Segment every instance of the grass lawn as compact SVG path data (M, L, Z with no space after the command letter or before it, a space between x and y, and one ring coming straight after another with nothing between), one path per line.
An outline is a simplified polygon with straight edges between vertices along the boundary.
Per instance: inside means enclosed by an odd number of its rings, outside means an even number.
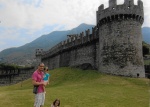
M52 69L49 73L51 74L50 80L50 84L46 87L46 95L45 106L43 107L50 107L50 104L57 98L59 98L61 102L61 107L149 107L150 96L149 89L150 82L148 79L144 78L136 78L122 77L103 74L96 72L98 71L90 70L84 70L69 68L61 68L53 70ZM24 82L9 86L6 86L0 87L0 106L3 107L33 107L34 99L34 95L32 92L32 88L31 79L29 79L25 81Z
M150 65L150 60L144 60L144 65Z

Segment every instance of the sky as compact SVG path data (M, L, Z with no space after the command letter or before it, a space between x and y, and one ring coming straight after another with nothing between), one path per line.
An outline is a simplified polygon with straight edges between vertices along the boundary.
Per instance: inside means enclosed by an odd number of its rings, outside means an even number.
M109 0L0 0L0 51L1 51L8 48L21 46L31 42L39 37L43 35L48 34L54 31L59 31L70 30L74 28L83 23L94 25L96 25L96 12L101 4L104 4L104 8L107 8ZM144 9L144 22L142 26L143 27L150 27L150 4L149 0L141 0L143 1ZM125 0L117 0L117 4L123 4ZM137 5L137 0L134 0L134 4Z

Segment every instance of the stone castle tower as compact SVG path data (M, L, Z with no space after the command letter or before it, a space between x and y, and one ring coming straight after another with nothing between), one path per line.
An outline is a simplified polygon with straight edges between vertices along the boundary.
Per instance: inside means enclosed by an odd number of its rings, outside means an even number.
M35 66L39 66L37 65L41 62L41 58L43 51L43 49L36 49L36 54L35 52L36 60Z
M109 7L105 9L103 4L99 6L97 13L97 24L99 36L99 71L112 74L119 75L129 76L138 77L145 77L144 67L142 51L142 40L141 27L142 25L144 20L143 3L141 0L138 0L138 1L137 5L134 5L134 0L125 0L123 5L117 5L116 0L109 0Z

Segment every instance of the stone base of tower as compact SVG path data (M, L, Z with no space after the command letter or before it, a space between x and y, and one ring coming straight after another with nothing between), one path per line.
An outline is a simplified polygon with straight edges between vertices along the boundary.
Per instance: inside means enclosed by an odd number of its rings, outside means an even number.
M101 66L99 67L99 71L105 73L115 75L122 76L133 77L137 77L144 78L145 76L144 66L129 65L122 68L117 65L111 64L106 66Z

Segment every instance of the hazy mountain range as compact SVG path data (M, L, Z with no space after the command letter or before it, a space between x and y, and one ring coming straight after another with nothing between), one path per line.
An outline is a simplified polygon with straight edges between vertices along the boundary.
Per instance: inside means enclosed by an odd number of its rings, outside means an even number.
M61 31L56 31L49 33L51 34L43 35L40 37L31 42L19 47L15 48L9 48L4 50L0 52L0 62L11 63L26 65L32 63L34 61L35 57L35 50L38 49L48 50L49 49L60 42L66 39L67 39L67 35L72 34L81 34L79 33L86 31L84 30L90 29L90 33L93 26L95 25L82 24L77 27L72 29L73 30ZM150 44L150 27L143 27L142 29L143 39L146 43Z
M60 42L67 39L67 35L72 34L80 34L81 32L85 32L85 30L90 29L90 31L92 31L92 27L94 27L94 25L91 25L85 24L84 23L82 24L77 27L72 29L73 30L61 31L56 31L49 33L51 34L43 35L40 37L31 42L19 47L15 48L9 48L4 50L0 52L0 61L2 62L9 63L22 64L22 65L30 63L35 59L35 50L38 49L48 50L49 49Z

